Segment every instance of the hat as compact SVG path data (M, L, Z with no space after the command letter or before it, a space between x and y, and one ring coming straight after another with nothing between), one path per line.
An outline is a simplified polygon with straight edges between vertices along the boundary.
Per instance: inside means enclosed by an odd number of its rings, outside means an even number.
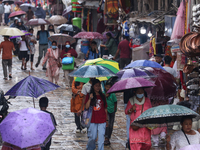
M19 18L18 17L14 17L14 20L18 20Z
M164 57L160 54L157 54L153 56L158 57L159 57L163 58Z

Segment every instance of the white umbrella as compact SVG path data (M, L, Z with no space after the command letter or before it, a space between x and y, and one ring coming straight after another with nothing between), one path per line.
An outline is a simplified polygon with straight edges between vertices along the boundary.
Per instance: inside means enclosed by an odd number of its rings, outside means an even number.
M21 10L25 11L26 12L27 12L29 7L31 7L32 12L33 11L37 10L36 9L33 5L28 3L25 3L20 5Z
M63 24L67 22L67 19L64 17L59 15L55 15L53 16L49 19L49 22L54 25L58 25Z
M23 32L16 28L7 27L5 28L0 31L0 35L9 36L21 36L25 35Z

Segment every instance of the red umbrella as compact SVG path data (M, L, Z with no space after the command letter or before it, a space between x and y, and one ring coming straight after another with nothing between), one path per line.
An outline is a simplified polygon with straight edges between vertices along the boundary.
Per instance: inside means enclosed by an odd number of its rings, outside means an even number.
M177 86L176 81L173 75L172 75L166 71L162 69L158 68L145 67L147 68L144 68L157 76L158 77L153 78L149 78L149 80L153 82L156 86L148 89L145 89L149 98L156 101L160 100L168 102L168 99L176 95L176 90Z
M29 26L34 26L45 25L52 24L50 22L44 19L40 18L38 19L31 19L25 24Z
M16 12L12 12L9 16L9 18L16 17L17 16L21 16L26 14L26 12L22 11L14 11Z
M72 38L75 38L88 39L103 39L103 38L102 34L101 34L97 32L81 32L77 34Z

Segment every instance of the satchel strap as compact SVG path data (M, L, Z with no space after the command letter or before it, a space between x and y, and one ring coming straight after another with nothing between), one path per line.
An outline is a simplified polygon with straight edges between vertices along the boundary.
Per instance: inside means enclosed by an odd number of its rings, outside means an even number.
M184 134L186 138L189 145L190 145L190 142L187 136L183 130L182 128L182 131Z

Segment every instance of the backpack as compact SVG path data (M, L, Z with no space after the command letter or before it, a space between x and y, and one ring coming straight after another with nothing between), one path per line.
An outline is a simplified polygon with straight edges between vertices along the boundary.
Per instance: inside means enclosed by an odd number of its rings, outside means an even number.
M45 30L47 37L48 39L48 32L49 31ZM40 32L42 31L38 31L37 34L38 35L40 35ZM37 40L39 40L38 38Z

